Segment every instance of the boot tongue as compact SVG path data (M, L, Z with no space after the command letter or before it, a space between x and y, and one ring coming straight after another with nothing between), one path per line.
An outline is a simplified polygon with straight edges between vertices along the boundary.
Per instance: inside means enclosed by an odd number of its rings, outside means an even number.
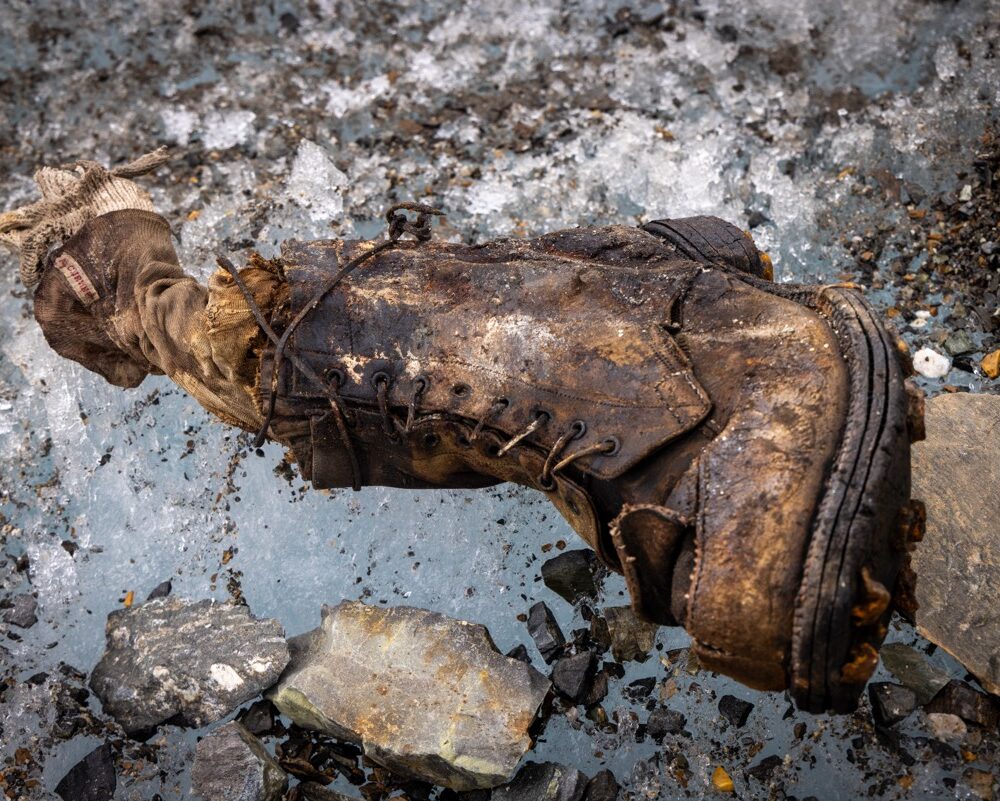
M612 538L636 613L647 620L666 625L676 625L684 619L685 595L688 588L684 579L690 572L689 566L678 570L678 566L694 562L691 548L684 549L685 534L689 529L687 521L670 509L656 505L626 505L611 526Z

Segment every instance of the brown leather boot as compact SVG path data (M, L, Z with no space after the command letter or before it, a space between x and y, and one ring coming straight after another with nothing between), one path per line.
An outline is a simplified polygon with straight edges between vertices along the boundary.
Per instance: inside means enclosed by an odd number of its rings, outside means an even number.
M279 359L271 345L261 359L261 405L273 405L270 435L292 447L305 477L317 486L478 487L510 480L542 491L609 566L624 573L638 613L656 622L684 624L703 664L759 689L790 689L801 708L850 710L874 666L889 614L890 594L905 558L909 489L908 399L897 349L859 292L845 286L813 287L771 283L769 262L743 233L715 218L651 222L644 230L616 227L567 230L532 240L502 240L478 246L403 243L372 258L341 282L336 270L372 245L337 241L287 244L282 254L291 300L270 319L277 333L301 317Z

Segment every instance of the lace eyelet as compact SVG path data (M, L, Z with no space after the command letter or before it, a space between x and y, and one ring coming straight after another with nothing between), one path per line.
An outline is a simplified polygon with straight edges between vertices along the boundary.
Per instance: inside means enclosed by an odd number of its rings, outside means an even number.
M557 486L554 478L550 476L546 479L544 476L540 475L536 479L537 484L540 489L546 492L551 492L555 490Z
M452 386L452 392L455 397L467 397L471 392L471 387L468 385L463 383L459 383Z
M549 423L553 418L552 413L546 410L538 408L533 409L533 416L536 420L541 419L543 425Z
M370 380L372 386L377 388L381 384L383 383L387 385L390 383L390 376L384 371L378 371L373 373Z
M604 441L612 447L602 455L609 457L617 455L621 449L621 443L618 437L612 436L605 439Z
M423 443L426 448L435 448L441 441L439 435L433 432L429 432L423 435Z
M347 380L345 371L340 368L329 368L323 372L326 380L334 384L336 388L343 387Z
M587 426L585 422L581 420L576 420L571 423L572 439L578 439L584 436L587 430Z
M414 384L414 392L416 396L425 392L431 381L426 376L421 374L416 376L413 380Z
M495 458L499 458L500 454L501 446L496 443L490 443L485 449L486 454L491 457Z
M458 445L464 448L468 448L472 446L472 443L468 436L464 434L459 434L456 439Z

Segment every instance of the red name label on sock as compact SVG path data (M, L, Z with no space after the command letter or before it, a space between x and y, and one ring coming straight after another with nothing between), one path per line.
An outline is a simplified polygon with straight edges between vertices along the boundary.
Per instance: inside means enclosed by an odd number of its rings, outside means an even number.
M57 257L54 263L55 268L59 270L66 279L78 298L87 306L100 298L94 285L77 261L69 255L64 253Z

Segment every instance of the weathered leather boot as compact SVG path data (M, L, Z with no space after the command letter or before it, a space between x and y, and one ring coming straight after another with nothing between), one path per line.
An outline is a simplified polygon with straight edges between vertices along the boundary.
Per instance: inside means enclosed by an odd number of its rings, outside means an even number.
M343 267L372 244L335 242L289 243L282 252L291 300L269 320L276 334L295 328L279 349L272 344L262 356L260 389L273 437L291 446L305 476L316 486L478 487L508 480L541 490L609 566L624 573L637 612L654 622L683 624L702 663L761 690L790 688L801 708L850 710L877 661L896 580L919 524L909 504L908 396L898 350L857 290L845 286L813 287L771 283L769 263L742 232L712 217L643 226L574 229L531 240L504 240L477 246L404 243L372 257L343 281Z

